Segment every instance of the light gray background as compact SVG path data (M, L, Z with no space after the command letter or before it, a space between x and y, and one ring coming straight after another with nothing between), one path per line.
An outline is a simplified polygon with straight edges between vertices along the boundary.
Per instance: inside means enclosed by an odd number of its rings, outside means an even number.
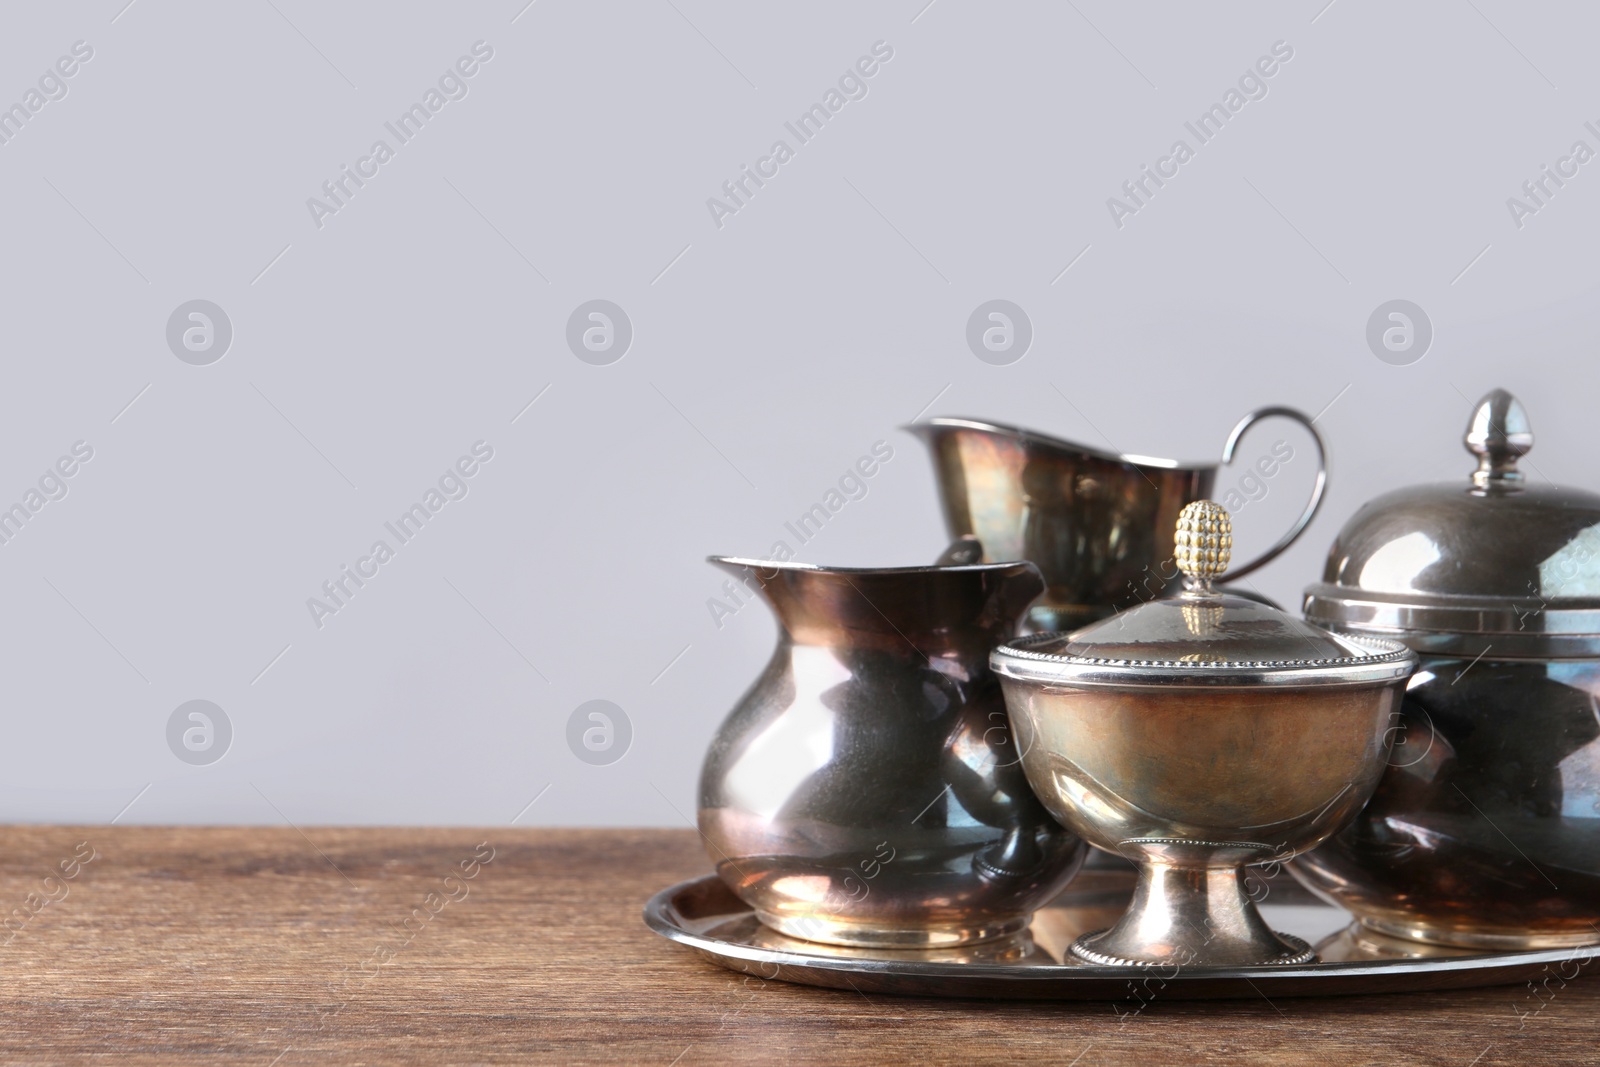
M1240 413L1273 402L1317 412L1334 454L1327 507L1301 544L1258 577L1263 591L1292 603L1341 523L1372 494L1416 481L1464 477L1471 464L1458 442L1473 400L1500 384L1524 399L1538 435L1535 478L1600 485L1592 444L1600 162L1590 164L1519 230L1505 202L1600 120L1595 15L1579 4L1445 3L1074 4L575 2L410 5L110 0L87 5L11 7L0 35L0 103L16 100L79 39L95 56L0 152L6 223L0 281L6 388L0 398L0 502L11 503L80 438L95 456L0 554L6 743L0 747L0 819L100 822L682 824L710 733L765 661L776 631L759 605L714 626L706 603L722 582L706 553L761 554L878 439L895 457L800 555L813 562L860 565L930 562L944 541L927 457L898 427L921 413L979 415L1142 454L1211 459ZM305 603L480 438L496 455L430 526L319 631ZM495 57L343 210L316 229L305 203L481 38ZM719 230L705 204L880 39L895 50L868 88ZM1119 230L1105 204L1280 39L1295 54L1230 124ZM975 359L963 336L972 309L999 297L1026 309L1036 336L1025 359L1000 368ZM1391 367L1366 347L1367 317L1391 298L1424 307L1437 336L1420 363ZM620 363L592 367L566 348L568 315L597 297L625 308L636 336ZM167 316L193 298L225 308L236 336L221 362L192 367L166 347ZM610 766L581 762L567 747L568 715L595 698L616 702L632 720L631 750ZM168 750L168 716L196 698L225 708L234 736L222 760L194 767ZM1268 543L1300 506L1312 469L1299 457L1237 519L1242 552ZM1294 430L1262 428L1240 451L1247 460L1265 451Z

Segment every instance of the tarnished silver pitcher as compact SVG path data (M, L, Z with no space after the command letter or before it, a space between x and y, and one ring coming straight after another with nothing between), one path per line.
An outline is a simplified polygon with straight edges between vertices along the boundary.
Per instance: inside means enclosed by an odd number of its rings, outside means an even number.
M698 824L719 874L768 926L790 936L843 945L911 948L956 945L993 939L1024 930L1034 910L1054 898L1076 872L1086 848L1077 837L1057 826L1029 789L989 657L991 649L1015 635L1019 619L1044 586L1036 568L1027 562L858 570L730 558L710 560L764 595L781 624L778 645L769 664L716 733L703 767Z

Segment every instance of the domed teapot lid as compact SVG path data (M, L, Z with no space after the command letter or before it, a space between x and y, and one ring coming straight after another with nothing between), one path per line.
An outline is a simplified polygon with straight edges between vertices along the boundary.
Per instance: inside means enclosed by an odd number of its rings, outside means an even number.
M1398 642L1334 634L1263 603L1213 590L1212 579L1226 570L1231 557L1231 525L1226 510L1212 501L1198 501L1184 508L1177 522L1176 563L1185 576L1185 590L1176 597L1154 600L1071 633L1045 633L1013 640L992 653L991 667L1002 676L1048 685L1149 686L1269 685L1297 687L1380 683L1408 676L1414 668L1417 657Z
M1347 523L1330 548L1322 582L1307 588L1303 609L1308 620L1343 632L1393 636L1421 652L1474 656L1489 652L1505 658L1556 658L1600 655L1600 494L1528 480L1518 463L1534 445L1531 425L1522 404L1506 390L1496 388L1476 405L1463 441L1479 462L1469 480L1399 489L1368 502Z

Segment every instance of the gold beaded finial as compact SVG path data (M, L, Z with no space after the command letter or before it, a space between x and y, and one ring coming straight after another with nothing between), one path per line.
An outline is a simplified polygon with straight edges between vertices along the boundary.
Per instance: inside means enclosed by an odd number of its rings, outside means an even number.
M1201 500L1189 504L1181 511L1176 525L1175 546L1175 562L1179 569L1190 578L1189 587L1202 591L1209 591L1212 578L1225 572L1230 562L1232 545L1231 522L1227 512L1221 505L1209 500Z

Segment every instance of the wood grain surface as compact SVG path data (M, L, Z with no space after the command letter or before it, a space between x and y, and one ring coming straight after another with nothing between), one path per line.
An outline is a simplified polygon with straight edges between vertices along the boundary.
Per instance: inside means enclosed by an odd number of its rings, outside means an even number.
M14 827L0 830L0 910L10 911L10 929L0 932L0 1062L158 1064L629 1063L917 1063L1215 1064L1592 1064L1600 1062L1600 981L1583 978L1536 999L1526 987L1344 999L1156 1003L1124 1022L1107 1005L941 1001L839 993L737 976L649 933L640 920L641 905L655 890L708 869L697 838L690 830L552 830Z

